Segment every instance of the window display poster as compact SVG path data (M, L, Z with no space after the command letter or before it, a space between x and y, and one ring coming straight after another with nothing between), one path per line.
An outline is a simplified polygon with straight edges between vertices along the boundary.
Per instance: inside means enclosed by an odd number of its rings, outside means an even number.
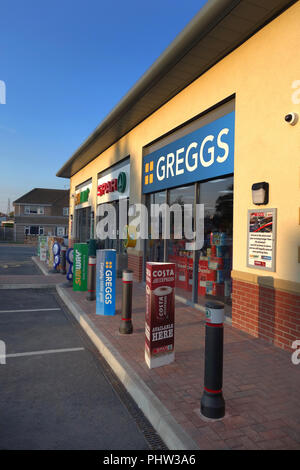
M262 269L271 271L275 271L275 253L276 231L276 209L268 209L258 210L254 209L248 211L248 239L247 262L247 266L258 269Z

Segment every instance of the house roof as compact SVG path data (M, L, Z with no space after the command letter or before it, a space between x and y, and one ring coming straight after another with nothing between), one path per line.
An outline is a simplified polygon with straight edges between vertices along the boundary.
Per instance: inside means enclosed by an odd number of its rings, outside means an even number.
M69 190L52 189L42 188L35 188L30 191L19 198L12 203L15 204L52 204L59 203L65 201L67 207L69 204Z
M177 94L224 57L236 48L290 6L298 0L209 0L186 27L117 105L78 149L68 160L57 173L58 177L71 177L100 154Z

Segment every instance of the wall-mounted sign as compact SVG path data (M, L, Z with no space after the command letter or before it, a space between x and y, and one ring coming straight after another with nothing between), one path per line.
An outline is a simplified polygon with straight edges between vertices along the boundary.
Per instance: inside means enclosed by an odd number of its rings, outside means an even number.
M75 197L74 201L76 209L89 206L91 205L91 201L92 183L88 183L84 185L79 187L75 192Z
M248 238L247 261L247 266L258 269L262 269L271 271L275 271L275 257L276 235L276 209L248 210Z
M121 166L102 177L98 178L97 196L97 200L98 204L108 202L119 199L129 197L130 181L130 163L125 163L127 164Z
M163 147L145 156L143 160L143 193L148 193L169 188L228 174L233 173L234 169L234 135L235 113L234 111Z
M127 180L125 172L120 172L118 176L118 178L115 178L111 180L98 185L97 191L97 195L100 196L116 191L120 193L124 193L125 192Z
M75 205L77 205L81 204L85 202L88 202L90 190L88 187L87 189L80 192L75 195Z

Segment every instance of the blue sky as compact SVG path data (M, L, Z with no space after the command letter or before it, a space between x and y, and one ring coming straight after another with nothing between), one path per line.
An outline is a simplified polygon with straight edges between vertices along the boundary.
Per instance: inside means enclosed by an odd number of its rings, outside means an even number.
M56 173L65 162L189 22L206 2L205 0L171 0L144 2L136 0L105 2L101 0L53 0L49 2L37 0L2 0L0 15L0 79L6 83L6 104L0 104L0 160L1 164L0 193L0 211L6 212L8 197L12 201L34 187L69 188L69 180L55 177Z

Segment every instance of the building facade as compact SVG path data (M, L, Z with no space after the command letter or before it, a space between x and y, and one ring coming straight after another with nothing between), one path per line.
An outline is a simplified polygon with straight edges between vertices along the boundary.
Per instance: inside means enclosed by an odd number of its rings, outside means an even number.
M68 235L69 211L69 190L62 190L39 188L35 188L13 202L15 215L15 241L20 242L36 242L39 235L59 236L63 237Z
M116 223L116 237L110 237L110 246L125 254L136 280L142 282L145 278L145 261L173 261L177 264L176 294L186 301L204 307L205 301L213 298L225 302L227 316L231 316L233 326L266 340L282 348L291 350L293 341L300 339L300 204L299 125L296 118L300 111L300 71L296 51L300 38L300 2L276 1L258 2L218 0L208 2L194 19L60 170L58 176L70 178L71 203L70 232L72 240L84 240L96 234L101 212L101 204L108 201L122 208L120 216L125 212L121 201L127 200L129 228L135 219L136 204L143 204L150 209L153 204L177 204L177 208L188 207L194 230L204 220L204 239L200 250L194 250L188 238L175 236L179 219L174 212L170 219L170 237L165 237L159 224L156 238L146 237L124 245L120 240L119 227ZM118 181L123 172L128 185L120 191ZM197 213L196 206L205 207L202 216Z

